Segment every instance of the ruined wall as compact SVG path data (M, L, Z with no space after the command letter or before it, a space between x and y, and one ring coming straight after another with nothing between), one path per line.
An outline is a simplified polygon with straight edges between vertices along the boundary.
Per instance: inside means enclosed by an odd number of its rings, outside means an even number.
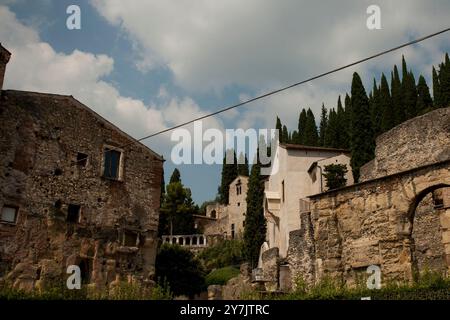
M305 212L300 215L301 223L301 229L290 232L289 241L289 247L287 257L286 259L290 269L291 286L294 290L299 282L304 282L307 284L313 284L315 281L315 253L314 232L311 220L311 216L309 212Z
M360 181L365 181L422 166L433 163L450 159L450 107L435 110L426 114L409 120L382 134L376 140L375 159L362 167L361 172Z
M0 206L18 206L18 214L16 224L0 223L0 258L4 276L8 268L8 280L15 282L16 286L30 288L43 279L54 278L65 274L66 266L73 264L80 265L86 281L101 287L119 279L150 279L153 273L156 250L162 159L141 144L133 143L131 138L71 97L13 91L2 91L0 108ZM119 147L124 145L122 157L121 181L109 179L102 177L104 145ZM68 222L68 209L70 204L80 205L78 221ZM80 153L88 155L86 163L76 161Z
M414 215L417 206L426 195L443 186L450 186L450 160L437 164L400 174L378 179L311 197L312 220L314 232L315 252L315 277L319 280L328 275L345 281L349 284L355 283L357 274L371 265L380 265L383 279L399 280L412 279L414 266L414 241L412 237L413 226L415 222ZM444 232L450 223L448 210L441 210L440 217ZM443 235L442 241L447 257L450 250L450 243L446 243ZM440 230L427 230L426 232L437 232Z

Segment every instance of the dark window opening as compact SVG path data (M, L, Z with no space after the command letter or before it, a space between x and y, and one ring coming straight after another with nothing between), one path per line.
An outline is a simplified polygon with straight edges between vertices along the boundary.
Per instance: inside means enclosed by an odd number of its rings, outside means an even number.
M61 209L62 205L62 204L61 200L57 200L54 204L54 207L57 209Z
M137 234L133 232L127 231L124 232L123 244L124 246L133 247L137 246Z
M216 210L212 210L211 212L211 216L212 218L216 218Z
M204 238L203 237L199 237L199 245L203 245L204 243Z
M87 284L90 282L91 270L91 265L89 259L85 258L83 260L82 258L80 262L78 265L80 269L80 272L81 280L83 284Z
M77 165L81 167L86 167L87 163L88 155L80 152L78 152L77 155Z
M231 224L231 238L234 239L235 239L235 225L233 224Z
M286 201L285 200L285 184L283 179L282 184L282 202Z
M183 238L179 238L179 243L180 245L184 245L184 239Z
M79 223L80 213L81 208L80 205L71 204L70 203L68 207L67 222L72 223Z
M18 209L17 207L9 206L4 206L2 209L0 219L3 222L15 224L17 220L17 215Z
M104 158L104 174L103 172L104 177L112 179L119 179L119 171L121 152L114 150L106 148L105 147Z
M192 245L197 245L197 237L193 237L192 240Z
M57 167L54 171L54 175L57 176L63 175L62 174L62 169L58 168Z
M239 203L238 201L237 206L240 206L240 202Z
M190 238L186 238L186 245L190 245L191 243Z

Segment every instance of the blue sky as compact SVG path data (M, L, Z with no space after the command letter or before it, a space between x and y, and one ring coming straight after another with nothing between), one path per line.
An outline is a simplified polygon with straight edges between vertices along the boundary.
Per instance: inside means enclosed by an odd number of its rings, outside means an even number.
M298 81L423 35L449 27L450 5L449 1L377 1L381 9L382 30L368 30L366 26L366 9L373 1L236 1L217 1L195 0L190 1L48 0L0 0L0 42L13 53L6 76L5 88L71 94L136 138L146 135L289 83ZM409 67L426 77L430 86L431 65L439 63L445 51L450 51L449 33L367 63L206 121L204 128L272 128L277 114L291 128L295 127L300 107L311 107L317 116L323 101L327 107L335 107L338 95L349 91L352 71L361 73L368 90L374 76L379 79L381 72L389 72L394 64L400 64L401 55L405 54ZM194 200L199 203L214 198L220 179L220 165L181 165L180 169L184 184L192 189ZM165 171L167 180L174 167L170 160L170 153L174 143L170 141L170 133L144 142L166 158ZM67 30L66 25L66 7L75 3L81 7L81 30Z

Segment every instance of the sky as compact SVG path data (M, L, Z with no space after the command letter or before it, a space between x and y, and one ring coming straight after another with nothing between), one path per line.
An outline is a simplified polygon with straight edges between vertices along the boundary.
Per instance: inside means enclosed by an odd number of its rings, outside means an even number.
M274 1L264 0L188 0L80 0L0 0L0 42L13 54L6 71L4 88L72 95L136 139L291 83L299 81L417 38L449 27L450 5L449 0L367 1L363 0L321 1L287 0ZM276 115L291 130L296 128L300 108L312 108L318 122L322 103L328 108L336 107L338 96L349 92L353 71L360 74L368 91L372 86L373 78L380 79L382 71L388 75L394 64L400 65L402 54L417 77L422 73L431 87L431 67L441 62L445 52L450 52L450 32L337 73L203 121L203 129L274 128ZM142 142L167 159L164 166L166 182L175 167L180 170L183 183L192 190L193 199L200 205L203 201L215 198L220 180L221 165L195 164L175 165L170 158L175 144L169 132ZM81 30L69 30L65 24L69 16L65 10L74 3L81 9ZM373 4L380 6L381 29L369 30L366 25L368 6ZM185 128L192 132L192 124Z

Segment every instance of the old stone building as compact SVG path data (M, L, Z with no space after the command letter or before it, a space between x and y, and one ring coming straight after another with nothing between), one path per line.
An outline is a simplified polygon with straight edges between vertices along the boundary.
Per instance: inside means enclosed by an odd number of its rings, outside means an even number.
M268 290L287 289L295 285L297 279L301 278L309 284L317 283L326 277L344 281L347 285L355 285L362 278L367 277L368 266L377 266L381 269L382 284L388 281L411 281L416 273L429 269L448 274L450 267L450 108L442 108L407 121L378 137L375 158L361 169L363 182L309 196L310 204L300 207L296 214L300 227L290 232L287 256L284 260L277 259L275 249L262 250L262 265L264 280Z
M229 185L229 205L223 205L219 203L214 203L207 206L205 216L196 215L195 220L198 227L206 237L213 240L224 239L234 239L241 238L243 234L245 223L245 216L247 208L246 198L248 187L248 177L246 176L239 175Z
M0 100L0 208L0 277L17 288L30 289L65 281L67 266L79 265L83 281L100 289L120 281L137 281L150 284L153 276L157 242L157 231L163 158L122 131L71 96L10 90L2 90ZM3 83L4 70L10 54L0 45L0 78Z

